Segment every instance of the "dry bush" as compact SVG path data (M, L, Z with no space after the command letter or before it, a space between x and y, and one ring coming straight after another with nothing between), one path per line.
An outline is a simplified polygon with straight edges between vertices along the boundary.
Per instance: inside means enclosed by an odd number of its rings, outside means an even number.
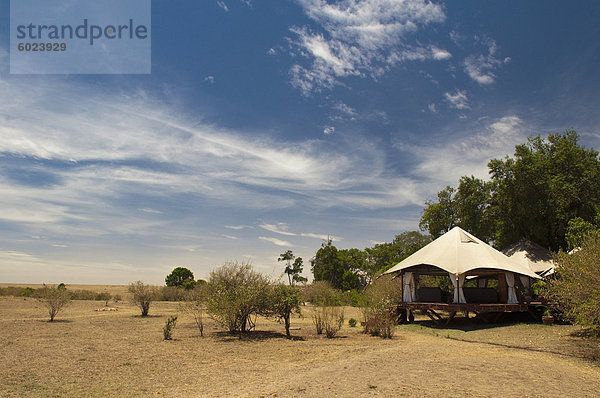
M558 308L563 314L576 323L589 328L597 333L600 331L600 235L592 234L584 240L580 249L572 254L561 252L556 257L556 272L552 279L548 280L543 292L545 296L557 304Z
M336 336L338 332L342 327L344 322L344 308L336 306L325 306L320 308L323 322L323 326L325 330L325 334L327 338L332 338Z
M157 294L157 289L153 286L147 285L140 281L137 281L130 284L128 290L133 296L133 301L141 310L141 316L148 316L150 305L152 301L156 300Z
M180 310L193 316L196 325L199 330L201 336L203 336L204 326L204 316L206 308L206 302L208 297L209 291L208 285L204 284L197 284L193 290L186 291L185 300L180 305Z
M60 312L60 310L70 302L70 298L69 294L66 289L67 288L52 286L52 287L44 285L39 291L40 296L39 300L44 303L44 304L48 310L51 322L54 321L55 316Z
M210 293L207 299L207 309L211 317L220 325L232 333L248 331L254 327L251 317L264 311L268 299L267 295L270 282L265 276L253 270L249 264L228 263L210 272L209 283Z
M393 337L397 319L393 306L401 302L402 294L402 287L400 281L389 276L385 276L376 280L366 288L364 295L364 301L362 306L362 310L365 322L365 333L384 338L389 338Z

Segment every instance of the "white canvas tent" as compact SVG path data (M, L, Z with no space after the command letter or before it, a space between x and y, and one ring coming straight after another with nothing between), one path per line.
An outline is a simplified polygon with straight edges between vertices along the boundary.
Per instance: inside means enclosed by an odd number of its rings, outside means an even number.
M554 264L552 254L549 250L527 239L523 238L507 248L503 252L504 254L528 266L535 273L542 276L548 275L553 273L555 265Z
M508 257L492 247L459 227L456 227L427 245L390 269L383 274L402 272L405 286L403 297L405 302L415 301L416 297L415 290L415 281L411 267L430 266L447 272L454 286L454 303L466 303L463 291L464 282L468 275L477 275L477 271L496 270L504 273L508 289L507 304L513 304L518 303L515 288L515 275L527 280L531 278L540 278L528 266Z

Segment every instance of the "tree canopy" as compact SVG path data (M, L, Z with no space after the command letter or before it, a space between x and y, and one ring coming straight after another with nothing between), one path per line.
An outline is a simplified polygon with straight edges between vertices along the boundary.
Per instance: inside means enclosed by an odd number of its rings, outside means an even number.
M437 194L437 200L427 202L420 223L421 228L428 231L435 238L455 226L459 226L484 240L494 243L497 248L502 249L523 237L554 250L568 248L567 235L569 221L576 218L593 225L598 226L600 203L600 161L597 150L583 148L578 142L578 134L571 129L562 134L551 134L545 139L539 136L529 138L527 143L515 146L514 158L492 159L488 164L490 181L465 176L460 179L457 189L448 186Z
M363 287L383 272L404 259L430 242L432 238L417 231L410 231L399 234L389 243L381 243L362 250L356 248L344 249L337 249L330 240L324 243L311 261L312 270L315 281L327 281L335 288L346 291Z
M189 286L193 289L194 281L194 277L193 273L189 269L182 267L177 267L165 278L165 282L167 286L171 286L178 287L182 286L187 288Z

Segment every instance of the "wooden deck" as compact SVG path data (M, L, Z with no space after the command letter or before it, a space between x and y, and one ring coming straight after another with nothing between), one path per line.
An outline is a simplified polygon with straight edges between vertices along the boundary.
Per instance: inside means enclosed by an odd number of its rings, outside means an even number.
M532 308L541 303L533 303L505 304L501 303L487 304L477 304L471 303L461 304L453 303L449 304L445 303L413 302L405 302L395 306L395 310L400 317L400 320L406 322L407 315L410 322L414 319L412 312L417 310L430 317L437 324L443 323L448 324L453 320L457 313L462 312L468 318L470 312L477 314L491 313L496 315L492 318L492 322L496 322L505 312L529 312L533 317ZM449 314L447 320L435 311L443 311ZM488 319L483 316L482 319Z

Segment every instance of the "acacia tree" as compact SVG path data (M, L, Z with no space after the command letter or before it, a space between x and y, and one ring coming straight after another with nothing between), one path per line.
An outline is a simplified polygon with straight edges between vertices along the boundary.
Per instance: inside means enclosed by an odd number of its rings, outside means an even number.
M284 322L287 338L291 338L290 327L291 315L295 313L300 315L300 305L302 301L299 292L295 286L287 286L283 284L279 284L272 286L269 295L268 303L262 314L266 316L273 317L280 321Z
M53 322L56 316L62 309L65 306L70 302L70 298L69 294L63 284L59 285L58 287L54 286L51 287L44 284L40 292L40 296L39 300L44 303L48 311L50 317L50 321Z
M132 295L133 301L141 310L141 316L148 316L150 306L151 302L155 300L157 296L157 291L154 286L146 285L141 281L137 281L130 284L128 290Z
M184 267L176 267L165 279L166 286L183 287L190 289L194 287L194 276L192 272L188 269Z

